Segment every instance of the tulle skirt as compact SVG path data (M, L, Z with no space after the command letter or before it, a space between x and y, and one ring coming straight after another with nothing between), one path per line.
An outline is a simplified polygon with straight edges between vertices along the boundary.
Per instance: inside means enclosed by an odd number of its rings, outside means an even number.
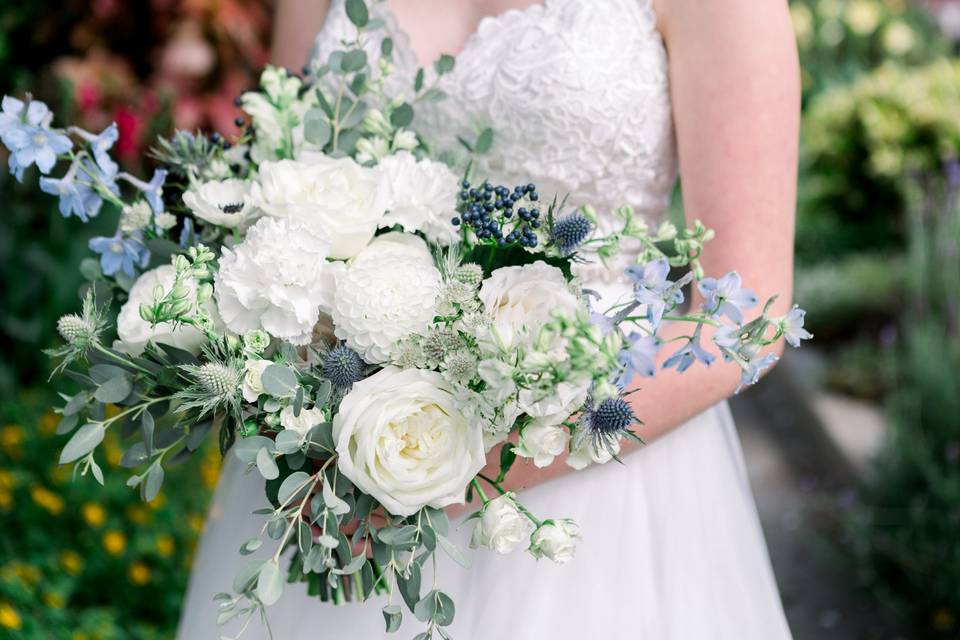
M586 638L668 640L782 640L790 637L744 466L739 440L726 402L707 411L642 450L626 457L624 466L614 462L573 473L522 493L523 502L540 517L573 517L584 534L574 559L561 567L519 551L507 557L481 550L467 552L473 566L467 571L438 551L438 584L453 597L457 608L451 635L459 640L500 640L516 637L558 640ZM197 554L178 633L179 640L211 640L237 632L234 622L218 628L213 594L229 590L235 573L244 561L237 552L243 541L259 532L263 519L249 512L265 505L261 480L255 471L248 476L231 454L224 469ZM380 602L352 603L337 607L306 596L305 585L287 585L282 600L267 611L276 640L301 640L325 638L410 638L423 627L406 609L400 634L385 634ZM457 527L452 537L466 550L473 522ZM265 629L256 620L242 637L257 640L268 637Z

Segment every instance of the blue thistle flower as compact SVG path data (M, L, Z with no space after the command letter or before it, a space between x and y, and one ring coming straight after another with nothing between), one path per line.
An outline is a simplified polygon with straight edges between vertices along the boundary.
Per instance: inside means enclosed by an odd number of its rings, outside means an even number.
M585 241L591 232L593 227L589 219L578 211L553 222L552 239L563 254L572 253L581 243Z
M596 451L605 450L615 459L620 460L617 456L619 441L621 437L628 437L642 442L639 437L631 431L630 427L638 421L629 403L621 397L606 399L594 406L592 399L588 400L580 419L579 427L574 437L573 448L578 449L588 438Z
M364 363L359 354L345 345L337 345L328 351L325 356L322 367L323 376L329 380L336 387L340 389L348 389L363 377Z

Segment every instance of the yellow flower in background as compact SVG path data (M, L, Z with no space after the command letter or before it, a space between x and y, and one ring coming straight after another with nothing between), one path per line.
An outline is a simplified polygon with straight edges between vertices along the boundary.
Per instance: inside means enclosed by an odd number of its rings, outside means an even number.
M123 448L118 443L116 438L112 437L107 437L103 443L103 450L105 453L105 457L107 464L113 467L118 467L123 454Z
M72 472L71 467L66 465L56 465L50 468L49 473L50 477L54 484L61 485L65 484L71 480Z
M904 55L912 50L915 44L915 35L913 30L907 23L900 19L896 19L889 24L884 30L882 38L882 42L886 51L892 55L900 56Z
M188 525L194 532L198 534L202 532L204 525L204 519L202 515L196 513L192 513L188 515L187 520Z
M64 502L60 496L40 485L36 485L30 488L31 497L35 503L54 515L58 514L63 510Z
M0 510L5 511L11 511L14 502L13 496L10 492L4 491L0 491Z
M138 561L131 564L128 570L128 579L135 585L142 586L148 583L151 577L151 572L148 566L141 562Z
M72 636L71 635L71 640L89 640L89 638L85 633L81 632L74 632Z
M8 471L0 468L0 490L9 490L13 488L14 484L14 480L13 475Z
M201 479L205 487L211 489L216 486L219 476L221 465L221 457L216 449L211 447L208 450L201 463L200 470Z
M83 562L81 557L77 552L70 550L66 550L61 553L59 559L61 565L66 572L71 575L75 575L79 573L82 567Z
M7 453L12 456L16 456L19 452L19 448L24 439L23 429L19 426L14 424L6 424L0 431L0 444Z
M879 25L881 18L881 12L877 3L870 0L854 0L848 6L845 16L847 23L852 31L861 36L865 36L873 33Z
M22 623L20 616L12 606L5 602L0 604L0 626L13 630L20 630Z
M63 598L59 595L51 592L45 592L42 597L43 602L48 606L55 609L62 609L65 603Z
M837 47L844 39L845 35L845 31L841 22L837 19L832 19L823 23L819 34L822 44L827 47Z
M37 584L43 576L39 569L31 564L26 564L22 562L15 562L9 567L13 574L25 583L31 585Z
M948 609L939 609L933 613L931 622L935 629L939 631L949 631L953 629L955 625L955 620L953 615Z
M81 510L82 516L86 523L91 527L98 528L102 526L106 519L106 511L101 505L92 502L88 502L83 505Z
M158 554L163 557L169 557L175 552L175 543L172 537L164 534L157 537L155 545Z
M48 436L54 434L57 427L60 421L60 416L51 411L46 411L41 417L38 424L39 429L41 433Z
M107 404L105 407L105 416L108 418L113 418L121 413L121 409L117 406L113 404Z
M795 34L798 41L802 46L806 46L812 41L813 31L813 15L809 8L804 4L793 3L790 7L790 14Z
M126 547L126 538L122 532L114 531L107 531L104 535L102 539L103 546L108 553L115 556L122 554Z
M162 491L151 501L146 503L148 507L155 510L163 507L167 503L165 495Z
M127 515L130 520L136 524L142 525L147 523L151 520L151 515L148 509L146 509L143 505L138 503L127 508Z

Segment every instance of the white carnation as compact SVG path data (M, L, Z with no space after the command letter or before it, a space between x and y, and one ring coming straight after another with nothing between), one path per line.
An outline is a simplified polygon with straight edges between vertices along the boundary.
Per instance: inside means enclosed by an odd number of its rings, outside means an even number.
M370 363L382 363L388 361L397 349L399 340L411 334L422 332L430 326L435 315L438 294L442 278L425 243L418 237L407 234L391 233L379 237L360 253L348 267L338 274L331 311L337 336Z
M511 494L505 494L494 499L485 505L482 515L473 531L470 544L471 548L486 547L500 554L505 555L510 553L528 540L532 526L530 521L517 508Z
M574 315L583 308L583 304L570 290L566 279L559 268L538 261L527 265L497 268L480 286L479 297L494 325L504 334L509 330L536 339L539 328L551 320L555 311Z
M260 164L258 180L251 187L251 200L265 214L272 217L295 219L323 233L330 241L330 258L347 259L357 255L372 239L385 210L385 191L379 172L374 169L363 167L350 158L334 158L318 154L302 154L300 161L285 160Z
M140 305L154 303L154 289L159 286L166 292L170 290L176 277L176 269L171 265L164 265L141 274L130 290L128 300L121 309L117 321L117 331L119 340L114 345L117 350L136 356L140 355L148 342L170 345L197 354L206 340L204 333L193 326L181 324L176 326L169 322L160 323L153 326L140 316ZM185 282L190 289L187 300L195 300L195 290L191 279ZM212 302L206 302L203 307L211 313L215 322L218 320Z
M326 262L330 246L328 239L320 231L294 220L263 218L252 227L243 242L234 249L224 248L215 282L215 292L220 314L229 329L239 334L262 329L274 336L296 344L310 343L313 328L319 317L321 307L327 309L332 295L334 265Z
M243 229L251 222L256 212L250 201L248 182L236 178L227 180L206 182L183 193L183 200L197 218L218 226Z
M446 246L458 241L459 234L450 221L456 214L456 201L458 190L458 178L445 164L428 160L417 160L410 152L402 151L382 159L377 166L387 181L389 197L387 205L388 212L379 225L387 228L399 223L408 232L420 231L433 243Z

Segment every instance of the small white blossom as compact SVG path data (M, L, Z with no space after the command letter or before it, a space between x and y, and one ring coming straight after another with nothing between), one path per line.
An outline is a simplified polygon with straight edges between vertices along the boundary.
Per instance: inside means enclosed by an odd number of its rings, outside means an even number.
M532 524L516 507L512 494L505 494L494 499L485 505L482 516L478 521L473 531L470 544L471 548L486 547L502 555L507 555L529 540Z
M579 528L573 520L558 520L556 521L547 521L536 529L531 537L530 553L537 558L548 558L558 564L565 564L573 558L576 548L576 541L581 539Z
M142 229L146 227L150 224L152 216L152 210L147 202L142 200L139 200L133 204L124 206L121 213L120 226L122 231L128 233Z
M155 223L161 230L170 230L177 224L177 220L176 216L168 212L164 212L155 216Z
M245 401L252 403L256 403L260 395L265 392L262 382L262 375L265 369L271 365L273 361L262 359L257 359L253 360L248 360L245 364L241 390Z

